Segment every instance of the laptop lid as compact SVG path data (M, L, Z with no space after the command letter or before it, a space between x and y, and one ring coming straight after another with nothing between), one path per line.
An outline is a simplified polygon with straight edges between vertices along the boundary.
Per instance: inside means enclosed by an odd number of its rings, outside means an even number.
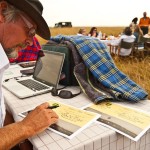
M64 61L65 55L66 54L52 51L51 51L44 50L39 52L42 53L43 51L43 54L39 54L42 56L39 56L37 61L36 62L34 70L33 77L34 79L47 85L50 86L57 88L58 83L60 78L60 76L62 69Z

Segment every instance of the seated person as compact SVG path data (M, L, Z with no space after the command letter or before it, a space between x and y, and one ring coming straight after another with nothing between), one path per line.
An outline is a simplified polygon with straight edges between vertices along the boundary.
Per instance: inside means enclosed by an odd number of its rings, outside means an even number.
M98 36L97 28L96 27L92 27L88 35L88 36L95 37L97 38Z
M21 62L34 61L37 59L38 53L41 48L41 47L37 38L34 36L33 39L33 45L31 46L27 46L26 48L19 51L18 52L18 57L16 58L9 58L10 63L17 63Z
M82 36L87 36L86 30L83 28L81 28L77 34L77 35Z
M130 42L128 43L134 42L136 37L132 34L132 31L130 27L126 27L123 33L118 40L117 39L116 45L119 46L122 40L126 42ZM132 49L130 48L131 49L127 49L121 48L120 51L119 55L122 56L127 56L131 54ZM112 53L118 54L118 48L117 50L115 49L111 50L114 52Z

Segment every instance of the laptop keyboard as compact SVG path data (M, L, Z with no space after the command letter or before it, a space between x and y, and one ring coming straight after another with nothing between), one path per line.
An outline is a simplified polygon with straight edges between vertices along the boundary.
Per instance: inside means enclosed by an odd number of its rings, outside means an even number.
M46 86L45 85L41 84L40 83L35 81L31 79L27 79L27 80L18 81L19 83L25 86L34 91L38 91L46 89L50 88Z

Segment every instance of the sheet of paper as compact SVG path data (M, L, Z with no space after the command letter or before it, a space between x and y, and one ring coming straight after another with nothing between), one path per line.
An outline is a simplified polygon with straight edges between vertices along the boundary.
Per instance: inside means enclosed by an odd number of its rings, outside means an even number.
M11 66L4 72L3 78L3 81L7 79L10 79L16 77L20 77L21 76L20 69L23 67L21 67L17 64L13 65L9 65Z
M47 102L51 105L49 106L51 106L56 104L60 106L54 109L53 109L57 114L59 117L59 119L57 123L53 125L52 125L47 129L49 129L65 137L70 139L72 138L88 126L95 121L100 117L100 115L95 113L79 109L56 101L51 100ZM28 110L19 114L21 116L26 116L27 114L30 110Z
M108 102L103 102L102 104L96 105L93 104L84 109L90 111L100 114L101 114L101 119L100 117L97 121L101 124L110 128L122 134L135 141L137 141L150 127L150 114L149 114L146 112L140 110L127 107L116 103Z

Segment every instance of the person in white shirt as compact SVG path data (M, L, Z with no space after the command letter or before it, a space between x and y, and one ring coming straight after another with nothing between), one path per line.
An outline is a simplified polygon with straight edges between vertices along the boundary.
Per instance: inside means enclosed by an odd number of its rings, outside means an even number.
M123 33L117 41L116 40L115 46L119 45L118 46L120 45L118 44L120 44L122 40L126 42L130 42L128 43L134 42L136 37L132 34L132 31L130 27L127 27L125 28ZM119 55L122 56L129 56L131 53L132 49L130 48L131 49L127 49L121 48L120 51ZM114 53L118 54L118 50L114 49L113 48L113 53Z
M0 150L7 150L11 148L20 142L44 130L49 126L54 123L56 123L58 119L58 115L52 110L48 109L48 103L44 103L37 107L31 112L27 116L26 118L19 122L13 123L9 125L3 126L5 121L10 122L9 118L5 118L6 114L3 95L2 90L2 79L5 68L6 70L9 66L9 62L7 56L10 58L13 57L17 57L18 51L24 48L29 45L32 45L32 39L35 34L36 33L43 38L48 40L50 37L50 33L49 28L47 24L42 16L43 7L39 0L5 0L7 1L2 0L0 3Z

